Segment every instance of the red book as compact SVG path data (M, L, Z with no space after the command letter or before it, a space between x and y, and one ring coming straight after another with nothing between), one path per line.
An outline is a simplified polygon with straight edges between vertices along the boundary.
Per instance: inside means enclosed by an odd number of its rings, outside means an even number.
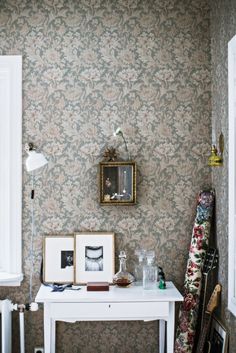
M87 291L109 291L109 283L107 282L88 282L87 285Z

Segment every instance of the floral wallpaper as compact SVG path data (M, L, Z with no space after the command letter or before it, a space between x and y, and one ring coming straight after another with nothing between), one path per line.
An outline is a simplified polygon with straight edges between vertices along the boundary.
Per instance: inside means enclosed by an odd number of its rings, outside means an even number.
M219 268L218 279L222 286L221 306L217 313L225 325L228 330L230 335L229 350L230 353L236 352L236 338L235 334L236 330L236 318L231 314L227 308L228 302L228 294L227 290L228 286L228 84L227 61L227 49L228 42L236 33L236 2L227 0L211 1L211 24L212 50L212 107L213 111L212 115L213 135L218 139L221 132L223 133L225 149L224 154L224 166L221 168L215 168L212 170L213 180L213 185L216 191L216 232L217 246L219 250Z
M116 235L116 255L121 248L127 251L129 269L133 271L136 259L134 253L136 248L155 249L158 264L163 267L168 280L173 280L178 288L182 289L195 212L197 191L211 184L211 172L206 162L211 142L211 89L209 15L207 0L79 0L6 0L0 2L0 54L23 54L23 143L31 141L47 156L49 163L45 170L36 175L35 208L36 235L34 245L35 260L33 282L34 297L39 289L39 272L42 255L42 235L54 233L69 233L80 230L101 230L114 231ZM57 323L57 352L106 353L153 353L158 351L156 322L96 323ZM138 167L137 205L130 207L100 207L98 200L98 165L105 147L116 146L121 156L125 153L122 141L112 136L113 130L119 126L124 130L130 152ZM30 264L30 178L23 165L23 261L24 281L20 288L0 288L0 298L8 297L17 302L28 301ZM43 346L43 309L35 313L26 313L26 352L31 353L34 346ZM19 351L17 319L15 314L14 353Z

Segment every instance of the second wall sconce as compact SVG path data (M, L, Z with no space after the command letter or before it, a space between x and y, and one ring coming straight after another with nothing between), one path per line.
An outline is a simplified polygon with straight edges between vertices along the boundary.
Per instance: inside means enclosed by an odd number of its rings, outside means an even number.
M223 166L223 160L224 142L224 137L222 133L221 133L219 137L219 153L216 146L214 145L212 145L211 152L211 154L208 159L208 165L212 167Z

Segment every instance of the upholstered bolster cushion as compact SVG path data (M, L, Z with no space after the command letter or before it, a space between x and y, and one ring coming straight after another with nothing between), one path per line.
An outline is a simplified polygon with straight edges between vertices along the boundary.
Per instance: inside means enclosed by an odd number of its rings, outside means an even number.
M184 300L180 309L175 343L174 352L177 353L192 353L198 314L200 291L201 293L202 275L202 269L209 241L210 231L213 213L215 196L213 190L208 190L199 192L197 206L197 210L193 229L191 242L189 251L189 255L185 277L184 286Z

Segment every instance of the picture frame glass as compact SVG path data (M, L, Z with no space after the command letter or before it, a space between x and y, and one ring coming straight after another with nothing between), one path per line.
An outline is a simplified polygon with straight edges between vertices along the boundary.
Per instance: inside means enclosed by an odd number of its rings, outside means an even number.
M103 281L111 283L114 275L114 233L110 233L94 232L88 233L79 233L75 234L75 251L76 255L75 266L75 283L83 284L89 282L103 282Z
M129 162L104 162L100 164L100 181L101 185L100 198L100 202L106 204L131 204L136 202L136 167L135 163Z

